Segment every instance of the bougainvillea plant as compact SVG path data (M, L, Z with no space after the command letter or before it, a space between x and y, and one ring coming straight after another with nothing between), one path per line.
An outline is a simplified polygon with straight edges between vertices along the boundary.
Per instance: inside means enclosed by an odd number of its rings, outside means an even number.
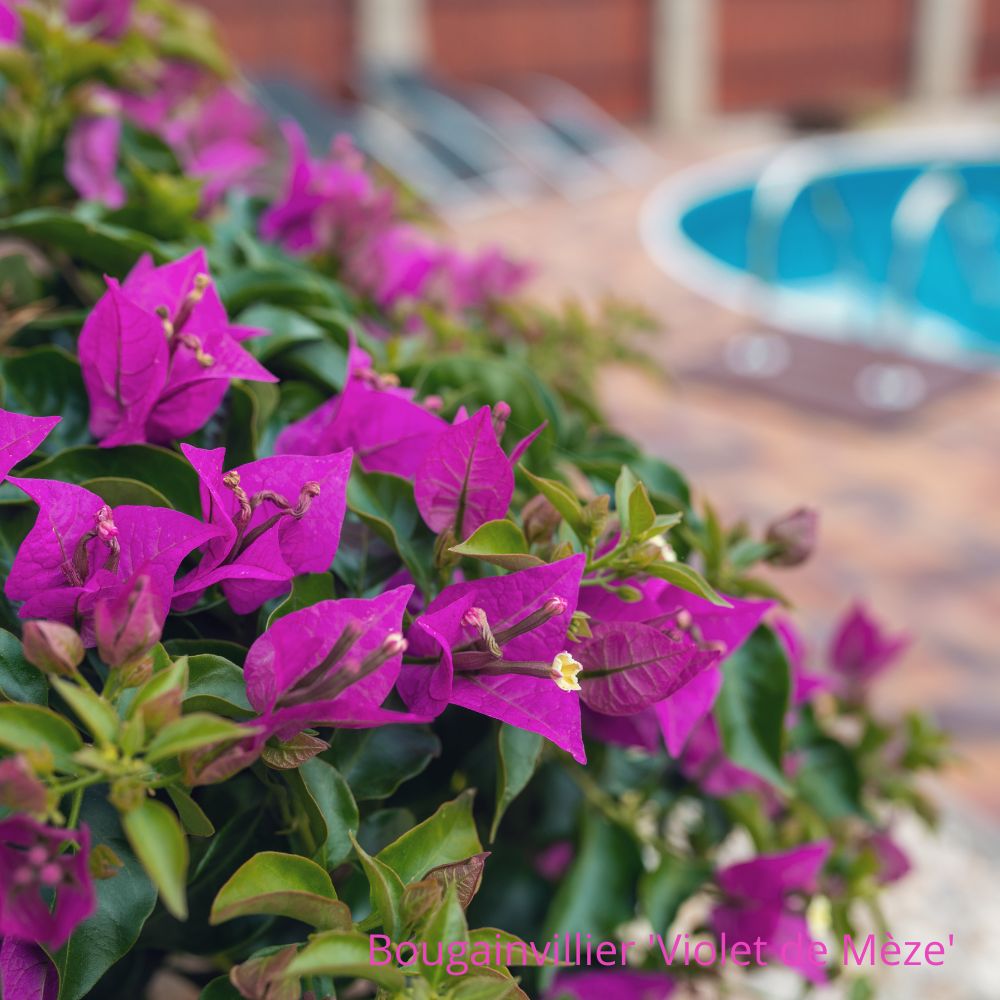
M894 815L929 811L913 775L943 758L941 736L918 716L888 721L870 706L871 684L906 647L858 605L840 623L826 664L809 664L789 602L756 569L796 565L812 554L817 518L806 509L778 519L762 534L724 525L675 470L602 423L590 379L599 360L628 351L619 335L636 318L613 304L594 320L576 307L547 313L523 297L527 270L496 251L459 254L412 222L400 192L371 172L347 138L313 151L296 125L268 123L236 79L201 13L162 1L0 2L0 573L0 980L6 1000L139 997L160 969L181 970L206 1000L340 998L662 997L721 975L718 965L666 967L653 936L763 943L749 965L766 963L790 939L880 926L877 890L909 867L891 835ZM567 938L638 944L616 968L571 961L553 943ZM788 962L808 984L846 975L836 964Z

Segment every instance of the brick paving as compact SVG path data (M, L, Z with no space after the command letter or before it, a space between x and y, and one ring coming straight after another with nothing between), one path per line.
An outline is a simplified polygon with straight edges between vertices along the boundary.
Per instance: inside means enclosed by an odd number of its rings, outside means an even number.
M948 779L975 807L1000 820L1000 676L995 655L1000 617L1000 400L995 377L938 402L899 428L876 431L756 395L684 377L685 370L698 367L726 336L745 328L746 320L703 300L663 275L645 255L637 234L638 210L659 176L644 188L624 189L574 205L554 198L463 224L455 237L469 246L495 243L540 265L536 293L553 301L567 294L594 301L607 293L643 304L662 320L663 332L648 344L653 361L680 377L669 385L651 371L619 367L604 374L600 394L610 418L655 454L680 466L729 519L745 517L758 525L801 503L819 506L823 515L822 546L810 565L777 578L797 600L799 616L820 651L834 616L854 598L865 599L885 622L913 634L917 641L896 673L880 684L878 695L888 710L914 705L930 711L953 734L962 758ZM757 127L720 131L661 145L664 177L682 167L734 149L775 138L773 132Z

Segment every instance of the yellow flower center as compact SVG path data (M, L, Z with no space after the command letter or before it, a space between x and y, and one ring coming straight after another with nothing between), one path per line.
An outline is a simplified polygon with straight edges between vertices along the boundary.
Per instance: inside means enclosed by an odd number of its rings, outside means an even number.
M550 675L560 689L567 692L580 691L581 687L578 680L578 676L583 666L572 657L569 652L563 651L556 655L550 669Z

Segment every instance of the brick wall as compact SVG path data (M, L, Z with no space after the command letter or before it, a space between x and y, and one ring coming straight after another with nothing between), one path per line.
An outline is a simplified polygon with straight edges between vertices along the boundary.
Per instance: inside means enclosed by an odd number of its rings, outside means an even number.
M840 107L903 96L909 76L914 0L719 0L719 41L720 68L717 94L722 109L731 111L768 108Z
M652 0L447 0L428 0L432 64L440 73L460 79L500 84L522 72L542 72L557 76L578 87L608 111L628 121L647 116L651 101Z
M995 86L1000 84L1000 0L980 0L980 27L977 33L978 49L974 74L976 82L983 86Z
M224 41L241 66L251 72L292 74L332 96L343 92L353 73L353 3L365 0L200 0L201 4L215 15Z
M908 87L916 0L719 0L716 92L720 111L745 111L763 108L851 110L905 96ZM650 113L654 0L426 0L432 67L447 77L500 84L522 73L537 71L565 78L622 120L639 121ZM330 95L344 92L356 65L353 25L358 5L369 0L200 0L218 19L226 42L243 65L255 72L287 71L308 80ZM974 77L980 87L1000 85L1000 0L981 0Z

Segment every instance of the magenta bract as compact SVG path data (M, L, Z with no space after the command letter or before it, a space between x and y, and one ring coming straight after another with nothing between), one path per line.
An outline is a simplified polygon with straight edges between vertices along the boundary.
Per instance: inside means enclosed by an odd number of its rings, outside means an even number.
M59 980L56 968L43 949L30 942L12 937L5 937L0 944L0 980L5 994L23 1000L57 1000L59 989Z
M403 665L398 688L412 710L434 716L451 703L538 733L585 763L578 695L560 689L550 677L510 673L481 673L457 669L456 656L476 640L476 631L467 622L467 614L473 607L481 610L495 637L538 613L552 599L564 610L502 643L502 662L494 665L497 671L526 664L543 672L560 652L574 648L565 635L576 605L585 559L581 554L547 565L534 567L506 575L454 584L440 593L408 632L412 656L434 658L434 663Z
M403 613L413 587L399 587L370 600L350 599L323 601L280 618L251 645L244 667L249 702L261 717L252 724L262 728L265 735L276 734L285 740L311 726L369 727L394 722L426 721L426 717L396 712L381 707L399 675L404 644L401 633Z
M691 669L678 672L678 679L687 678L655 704L654 710L660 724L667 749L674 757L678 756L693 729L711 710L722 684L722 675L718 665L741 645L757 626L774 602L728 598L731 607L721 607L659 579L628 581L642 596L641 600L630 603L599 587L585 587L581 593L581 607L596 622L642 623L664 633L680 628L704 654L715 651L714 661L692 660ZM620 740L628 737L620 725L616 731ZM667 675L660 673L661 684ZM640 701L637 691L634 703Z
M460 542L485 522L506 516L514 488L514 475L506 456L497 439L490 407L484 406L469 419L456 424L441 433L430 446L415 477L414 498L421 515L430 528L438 533L451 530Z
M714 716L710 712L697 721L686 738L680 758L680 769L689 780L696 782L710 795L721 798L743 791L757 791L763 796L769 794L769 787L763 779L733 763L726 755Z
M910 644L910 638L904 635L889 636L863 606L855 605L848 612L838 627L831 644L830 661L832 667L846 687L864 686L894 663Z
M170 602L176 570L186 555L215 535L215 529L172 509L125 505L111 510L99 496L77 485L48 480L9 478L40 507L37 520L18 549L4 589L9 600L24 602L18 612L22 618L45 618L78 627L86 644L94 645L92 611L98 598L114 599L133 586L137 575L148 575L156 600L158 624L162 627Z
M572 970L560 971L545 996L547 1000L624 1000L666 1000L674 993L674 985L671 979L663 974L638 971L622 968L590 970L580 972Z
M131 19L133 0L66 0L66 15L73 24L86 25L96 36L110 40L117 39L125 32Z
M125 192L116 175L121 128L120 118L109 115L80 118L76 121L67 139L65 171L67 178L82 198L99 202L109 209L118 209L125 203Z
M22 28L20 20L12 4L0 1L0 46L7 45L16 45L20 43L22 34Z
M781 945L798 940L806 943L799 961L790 964L813 982L821 983L826 979L823 967L807 959L809 932L803 913L788 899L791 893L809 894L816 891L818 877L833 847L829 841L821 841L779 854L762 855L750 861L733 865L718 871L717 881L726 899L714 908L712 919L716 933L725 933L729 943L744 942L751 945L759 937L767 943L766 954L780 955ZM788 948L785 957L800 949Z
M60 420L59 416L41 417L30 416L0 409L0 482L4 479L12 468L25 458L32 454Z
M310 156L306 136L295 122L287 121L281 125L289 150L289 167L284 196L267 210L261 218L261 233L265 238L279 243L289 252L307 252L323 248L344 256L365 237L382 230L392 217L393 201L391 192L378 190L349 141L342 137L334 140L328 160L315 160Z
M639 622L596 622L591 625L592 637L583 641L576 649L576 657L583 666L585 677L582 681L582 699L590 708L608 715L629 716L670 697L703 672L719 661L719 651L702 649L692 638L679 630L661 629Z
M17 815L0 821L0 935L21 939L53 950L60 948L78 924L95 910L95 894L88 866L90 839L88 829L68 830L49 827L25 816ZM50 906L49 895L54 895L54 905Z
M413 478L431 444L449 425L441 418L413 400L413 392L381 379L371 366L371 357L352 344L348 359L347 379L343 391L303 418L285 428L277 438L275 449L278 454L314 455L349 448L353 451L365 471L394 474L409 479Z
M215 529L198 567L179 582L175 590L175 606L183 608L193 605L208 586L218 583L235 612L243 614L254 610L266 601L287 591L290 580L297 574L328 571L336 552L346 508L346 489L351 467L350 451L318 456L281 455L254 461L224 473L225 449L206 450L183 444L181 449L199 476L204 517Z
M230 324L209 276L204 250L198 250L178 261L156 268L147 256L139 260L122 285L108 278L108 288L83 325L78 345L82 374L91 405L90 428L102 447L145 442L168 442L196 432L218 408L232 378L272 382L277 380L238 343L246 333Z

